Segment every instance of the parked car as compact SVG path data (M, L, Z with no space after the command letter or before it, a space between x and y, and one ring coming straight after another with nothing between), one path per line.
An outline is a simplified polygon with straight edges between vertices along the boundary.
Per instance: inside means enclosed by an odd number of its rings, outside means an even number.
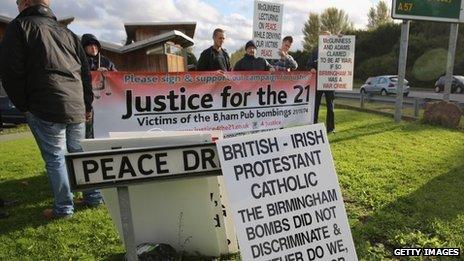
M361 93L374 94L379 94L383 96L390 94L397 94L398 76L396 75L382 75L384 76L369 77L363 85L361 86L360 91ZM405 78L403 89L403 95L408 97L409 91L409 83Z
M18 124L22 123L26 123L26 119L24 114L19 111L12 103L6 94L6 93L1 85L1 80L0 82L0 127L5 123Z
M464 76L456 75L454 75L451 87L451 93L464 93ZM444 91L445 81L445 75L443 75L436 81L435 86L435 92L438 93L442 91Z

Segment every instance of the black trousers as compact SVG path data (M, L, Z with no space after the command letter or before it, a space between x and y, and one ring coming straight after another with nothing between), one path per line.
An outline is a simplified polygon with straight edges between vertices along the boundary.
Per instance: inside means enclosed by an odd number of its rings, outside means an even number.
M87 122L86 120L85 125L85 138L88 139L93 139L94 137L94 113L92 110L92 118Z
M335 129L334 116L334 100L335 96L334 91L316 91L315 109L314 114L314 123L318 123L318 118L320 103L321 103L322 95L324 94L326 102L327 111L326 124L327 131L330 132L334 130Z

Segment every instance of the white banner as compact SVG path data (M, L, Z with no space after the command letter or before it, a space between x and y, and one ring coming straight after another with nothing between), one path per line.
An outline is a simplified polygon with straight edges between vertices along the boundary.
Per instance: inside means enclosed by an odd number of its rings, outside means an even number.
M257 46L257 52L256 56L268 59L280 59L278 52L280 47L282 36L283 7L283 4L279 4L260 1L255 1L254 6L253 31L253 39Z
M166 131L222 131L226 137L292 126L299 126L313 123L315 92L315 78L307 72L230 72L224 73L206 72L168 73L170 74L138 72L108 72L102 73L96 72L93 76L95 99L93 104L95 113L94 118L95 138L107 138L110 132L121 132L144 131L155 129Z
M355 36L324 36L319 36L318 55L318 65L317 90L340 90L349 91L353 89L354 56L355 54Z
M217 144L222 169L226 184L226 191L229 196L242 257L243 260L357 260L356 254L338 181L324 125L315 125L272 131L265 134L257 134L221 140Z

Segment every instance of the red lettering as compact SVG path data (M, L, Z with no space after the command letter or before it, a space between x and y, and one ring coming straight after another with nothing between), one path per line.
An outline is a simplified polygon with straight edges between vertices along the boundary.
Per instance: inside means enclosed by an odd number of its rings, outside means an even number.
M264 49L262 50L261 51L261 56L268 57L272 57L272 50L268 50Z

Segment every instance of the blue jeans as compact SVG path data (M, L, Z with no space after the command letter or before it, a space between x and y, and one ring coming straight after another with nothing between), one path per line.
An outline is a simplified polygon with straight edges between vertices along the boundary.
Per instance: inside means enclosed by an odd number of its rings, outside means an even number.
M48 122L37 117L27 111L26 118L29 126L35 138L45 163L54 199L53 210L55 215L60 216L72 215L74 211L73 200L73 196L70 189L64 155L66 151L71 152L78 152L83 151L79 140L84 138L85 127L84 123L69 124ZM102 202L102 197L99 191L84 191L84 201L88 204L94 205Z

